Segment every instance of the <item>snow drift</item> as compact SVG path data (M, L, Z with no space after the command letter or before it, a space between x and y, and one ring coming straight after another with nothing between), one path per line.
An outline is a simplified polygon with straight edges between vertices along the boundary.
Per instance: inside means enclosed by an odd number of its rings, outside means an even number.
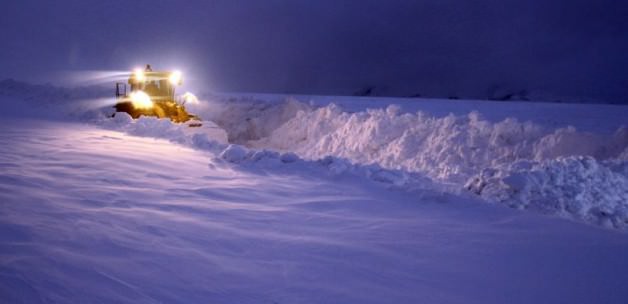
M388 168L424 173L433 178L443 181L461 183L483 169L524 160L542 161L563 156L588 155L598 159L619 158L628 147L628 129L622 128L612 135L605 135L581 132L572 127L550 130L531 122L520 122L514 117L495 123L484 120L477 111L464 116L449 115L440 119L421 112L414 113L399 113L399 108L393 105L383 109L370 109L364 112L352 113L343 112L338 106L332 104L312 111L299 111L296 116L271 133L269 137L249 142L253 146L294 152L308 159L317 159L329 155L347 158L357 163L376 163Z
M116 113L112 119L108 113L90 121L107 129L124 132L136 136L151 137L167 139L176 143L199 148L206 150L211 150L215 147L223 147L227 142L227 135L225 131L214 124L210 121L204 121L202 126L192 128L187 126L187 124L180 124L174 123L167 118L147 117L141 117L135 120L128 113Z
M467 182L466 188L488 200L504 203L512 207L523 209L528 209L577 219L605 226L626 229L628 225L628 161L600 161L588 156L569 156L541 162L529 161L519 161L496 168L485 169Z

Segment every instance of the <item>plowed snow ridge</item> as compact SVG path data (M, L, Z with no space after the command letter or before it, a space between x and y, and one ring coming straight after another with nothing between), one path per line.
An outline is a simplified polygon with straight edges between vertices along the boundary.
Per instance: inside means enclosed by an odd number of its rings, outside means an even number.
M501 202L520 209L531 209L612 227L628 228L628 129L621 127L612 135L579 132L573 127L550 129L531 122L521 122L512 117L496 123L485 120L478 111L458 116L452 114L438 118L422 112L402 114L398 106L392 105L384 109L373 109L349 114L333 104L316 109L291 99L260 111L260 103L248 101L228 107L232 117L249 115L248 128L241 125L230 129L230 122L222 124L232 136L254 148L293 152L305 159L316 160L331 156L348 160L355 164L375 164L384 168L422 174L439 183L456 184L490 201ZM254 135L246 141L246 134Z

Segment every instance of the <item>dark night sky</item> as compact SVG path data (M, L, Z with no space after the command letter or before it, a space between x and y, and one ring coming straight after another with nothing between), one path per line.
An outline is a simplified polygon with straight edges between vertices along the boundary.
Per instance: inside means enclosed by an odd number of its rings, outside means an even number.
M0 76L33 81L51 81L60 72L71 70L124 70L150 62L157 68L177 67L193 77L195 85L208 84L211 89L229 91L349 94L368 84L385 87L383 94L399 95L420 94L431 96L485 97L488 88L498 85L510 88L545 92L561 96L589 97L628 104L628 2L619 0L485 0L473 1L451 0L407 1L366 0L346 1L154 1L54 1L4 0L0 13Z

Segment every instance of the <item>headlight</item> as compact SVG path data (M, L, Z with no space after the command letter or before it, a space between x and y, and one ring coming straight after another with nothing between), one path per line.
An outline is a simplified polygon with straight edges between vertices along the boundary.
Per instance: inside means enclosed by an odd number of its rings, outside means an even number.
M140 69L135 69L134 73L135 81L138 82L143 82L145 81L145 77L144 72Z
M131 101L134 107L138 109L149 109L153 107L153 103L150 98L145 92L141 91L135 91L130 94Z
M182 73L179 71L175 71L169 76L169 80L171 84L175 85L179 85L181 82L182 77Z

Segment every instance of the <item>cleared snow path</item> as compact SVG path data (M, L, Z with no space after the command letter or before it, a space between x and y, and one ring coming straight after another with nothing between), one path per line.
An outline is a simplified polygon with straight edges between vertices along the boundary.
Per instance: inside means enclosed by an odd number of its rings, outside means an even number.
M628 240L626 234L480 203L471 198L427 191L399 192L353 175L330 175L328 171L293 161L270 166L227 163L208 152L198 151L163 140L135 137L80 124L24 120L6 120L0 123L0 302L5 303L625 303L628 297L624 284L628 279Z

